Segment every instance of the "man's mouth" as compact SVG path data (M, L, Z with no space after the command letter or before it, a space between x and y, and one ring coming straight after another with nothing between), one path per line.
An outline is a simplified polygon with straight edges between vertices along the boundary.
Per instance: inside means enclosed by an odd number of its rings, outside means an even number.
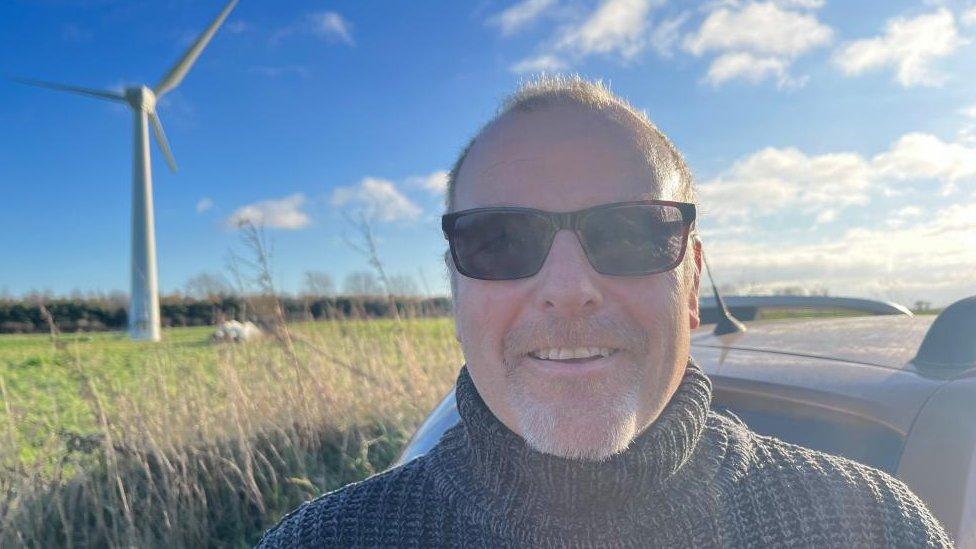
M573 348L563 347L557 348L545 348L531 351L528 355L539 360L569 362L567 363L579 362L608 357L615 353L617 349L605 347L577 347Z

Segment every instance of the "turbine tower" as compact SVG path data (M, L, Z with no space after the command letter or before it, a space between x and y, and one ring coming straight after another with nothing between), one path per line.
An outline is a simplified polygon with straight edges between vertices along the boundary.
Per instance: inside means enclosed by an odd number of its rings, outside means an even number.
M175 172L177 168L156 109L157 100L178 86L210 40L239 0L231 0L153 89L143 85L126 88L123 93L33 80L16 79L21 83L113 101L127 103L133 113L133 137L131 259L131 287L128 316L128 332L132 340L160 341L160 321L152 191L152 176L148 129L151 123L155 138L171 170Z

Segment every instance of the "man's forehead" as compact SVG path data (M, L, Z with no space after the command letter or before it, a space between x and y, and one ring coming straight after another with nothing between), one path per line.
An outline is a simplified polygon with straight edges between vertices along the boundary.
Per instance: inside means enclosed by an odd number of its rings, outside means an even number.
M553 209L580 207L607 202L653 198L673 198L677 190L677 174L654 169L642 143L643 136L631 126L599 112L577 106L554 105L531 111L514 111L506 114L487 127L475 140L458 174L455 195L456 209L495 205L527 205Z

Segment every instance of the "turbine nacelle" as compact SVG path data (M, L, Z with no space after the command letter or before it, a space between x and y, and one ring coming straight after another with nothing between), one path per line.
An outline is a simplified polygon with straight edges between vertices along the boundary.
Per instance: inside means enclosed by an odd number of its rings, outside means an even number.
M157 100L156 94L151 89L144 85L136 87L129 87L125 89L123 95L126 102L135 110L150 113L154 113Z

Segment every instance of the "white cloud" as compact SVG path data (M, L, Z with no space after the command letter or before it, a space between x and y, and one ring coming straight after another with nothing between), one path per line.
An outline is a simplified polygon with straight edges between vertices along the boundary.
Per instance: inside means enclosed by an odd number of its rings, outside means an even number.
M875 191L890 197L900 194L898 186L907 182L934 181L942 182L942 195L953 194L960 184L976 182L976 148L957 142L946 142L931 134L909 133L900 137L888 149L869 158L850 152L809 155L795 148L765 148L738 160L724 173L700 185L699 192L707 215L721 223L791 210L808 215L823 215L824 209L839 209L868 202Z
M976 124L970 124L958 130L956 137L956 141L961 144L967 145L972 147L976 147Z
M920 207L914 206L906 206L896 211L894 215L899 218L916 218L921 216L923 212Z
M442 195L446 192L449 173L445 170L439 170L424 176L411 177L406 180L407 184L413 187L422 189L433 195Z
M754 83L773 75L781 86L800 82L789 76L788 70L794 59L816 48L829 44L833 38L833 30L819 21L815 14L792 10L788 8L820 8L822 2L748 2L743 5L720 5L708 14L697 31L686 35L683 47L697 57L714 52L718 54L709 67L706 81L715 85L737 77Z
M788 62L779 57L758 57L748 52L735 52L721 55L710 64L705 80L714 86L719 85L731 79L740 78L752 83L760 82L770 75L775 76L782 86L789 82L787 72Z
M789 208L797 208L804 213L812 213L826 206L841 207L866 203L871 180L870 167L864 159L854 153L841 153L810 156L794 148L779 149L768 147L735 162L727 172L701 185L699 189L703 204L708 210L708 214L720 220L739 219L755 214L768 215Z
M420 215L421 209L398 190L394 183L388 180L370 177L365 177L357 185L334 188L331 200L333 206L343 208L351 208L362 214L380 221L387 222L415 219Z
M771 2L750 2L738 11L723 7L710 13L697 32L686 37L685 46L692 54L699 55L712 51L743 51L787 57L795 57L817 47L829 44L834 32L819 21L814 15L787 10Z
M681 28L690 17L690 13L685 12L677 16L666 19L657 24L650 36L650 44L656 50L658 54L664 57L670 57L673 53L674 46L677 44L681 36Z
M835 209L829 208L821 211L817 216L815 222L818 224L824 224L832 222L837 219L838 211Z
M877 155L873 161L878 177L902 181L917 179L935 179L949 184L976 178L976 149L957 143L947 143L930 134L910 133L899 138L889 151Z
M905 206L888 214L885 221L886 226L893 228L899 228L903 227L909 222L920 218L923 214L923 210L917 206Z
M513 34L527 26L540 17L548 9L555 4L555 0L523 0L504 10L497 15L489 19L489 23L499 27L502 35L507 36Z
M554 72L566 68L566 63L557 56L550 54L542 54L521 60L510 67L511 72L519 73Z
M543 42L533 55L528 56L509 67L514 72L540 72L561 70L590 56L601 55L618 61L629 62L650 47L663 56L670 56L675 45L680 39L682 26L691 14L687 11L662 19L656 25L652 18L652 11L665 4L667 0L600 0L592 10L582 14L574 9L559 10L559 16L564 22L547 41Z
M604 0L580 25L567 29L558 41L557 48L574 52L583 55L616 53L626 59L632 58L646 46L645 32L648 26L648 18L652 5L651 0Z
M962 24L969 26L976 26L976 6L972 6L962 13L960 17Z
M227 224L232 227L237 227L244 223L250 222L255 225L270 228L293 229L300 229L310 225L310 218L302 209L306 199L303 193L296 193L285 197L261 201L239 208L228 218Z
M251 30L252 26L248 22L241 20L234 20L224 25L223 30L231 34L239 34Z
M271 35L270 40L273 44L287 37L295 35L311 35L332 42L341 43L351 46L355 45L352 33L352 24L338 13L333 11L323 11L307 14L299 21L278 30Z
M835 294L891 299L910 304L913 299L930 299L942 304L972 293L972 265L976 264L976 202L966 204L953 204L925 216L904 208L893 213L903 218L903 222L897 225L852 228L839 235L833 235L813 243L759 242L753 237L715 238L705 234L711 264L720 280L740 281L759 290L790 285L825 287Z
M969 146L976 146L976 103L969 106L959 109L959 113L968 119L957 132L956 139L957 143Z
M205 197L200 199L197 203L195 208L197 213L202 213L212 208L214 204L212 199L208 197Z
M948 56L968 41L959 36L953 14L948 10L943 8L931 13L912 18L895 18L887 21L884 34L877 37L859 40L844 45L835 54L834 61L846 75L858 75L870 70L891 66L896 69L896 79L903 86L940 86L946 77L933 69L931 65L940 58Z
M328 40L341 42L351 46L354 45L351 30L351 24L338 13L331 11L309 14L309 20L311 23L311 29L313 33Z
M777 4L783 7L790 8L819 9L825 5L825 0L775 0Z

